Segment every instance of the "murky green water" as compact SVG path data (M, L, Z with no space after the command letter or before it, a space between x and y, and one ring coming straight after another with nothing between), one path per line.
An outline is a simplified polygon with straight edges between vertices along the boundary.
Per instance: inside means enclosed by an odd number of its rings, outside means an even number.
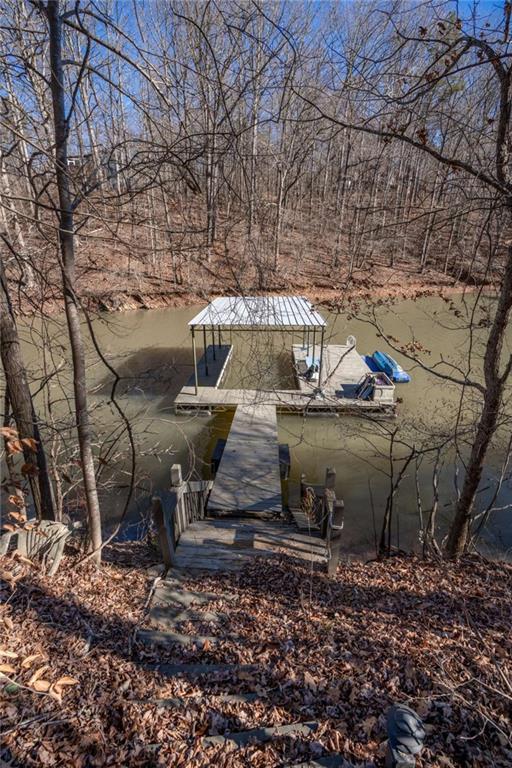
M118 399L132 422L137 446L137 493L129 516L134 525L154 489L168 486L169 465L179 461L190 475L205 476L208 472L210 455L217 438L227 434L232 413L212 417L175 415L173 405L175 396L193 372L187 321L198 312L198 306L185 309L165 309L104 316L94 320L95 334L103 352L122 378L117 387ZM371 551L390 487L389 435L395 428L394 475L413 444L427 448L454 435L461 393L460 387L442 381L395 355L412 374L413 383L397 386L397 394L402 400L396 420L381 422L350 417L303 417L288 415L279 416L280 441L289 443L292 454L291 499L296 492L299 475L304 471L311 482L321 482L328 465L337 469L338 494L344 498L346 509L344 544L346 550ZM467 372L467 345L473 348L471 375L480 376L480 338L477 334L470 340L465 319L472 308L457 298L451 305L436 297L402 302L389 309L381 308L376 315L387 332L404 343L414 343L426 362L459 377L460 372L439 362L445 360ZM126 490L126 434L121 432L117 415L108 402L113 379L91 348L89 355L88 384L97 438L97 450L107 457L101 476L103 513L107 524L115 522L123 506ZM52 319L43 330L40 325L22 326L25 357L35 379L52 375L46 394L37 395L37 406L57 428L70 430L67 443L55 446L64 458L72 443L72 423L66 398L72 386L61 321ZM242 386L252 389L294 386L290 360L291 343L300 341L300 335L275 333L269 334L233 334L234 355L224 386ZM435 453L425 455L416 473L414 464L406 474L395 501L394 543L406 548L418 546L417 484L425 517L432 504L432 475ZM330 315L328 341L342 344L349 333L355 335L360 354L387 348L374 327L364 320ZM439 523L442 530L447 524L456 494L456 468L462 475L462 458L455 462L455 450L447 451L439 478ZM491 552L507 553L512 547L512 509L495 512L484 532L483 545ZM492 496L510 425L502 430L488 462L478 505L483 510ZM512 480L507 476L495 505L502 507L512 503ZM460 455L465 456L468 436L459 436ZM466 393L464 411L471 412L471 395ZM118 435L120 441L111 448L112 438ZM70 501L74 496L63 480ZM506 342L512 349L512 332Z

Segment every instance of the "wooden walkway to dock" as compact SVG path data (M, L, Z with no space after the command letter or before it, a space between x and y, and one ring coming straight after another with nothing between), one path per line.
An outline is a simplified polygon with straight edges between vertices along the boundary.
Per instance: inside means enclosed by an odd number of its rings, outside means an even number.
M181 536L175 555L175 567L185 572L196 571L239 571L255 557L271 558L281 554L306 562L325 563L327 558L326 544L316 531L308 532L299 531L294 523L283 520L266 520L251 518L227 517L225 518L206 518L191 524Z
M227 514L258 513L270 517L279 515L282 511L282 503L276 406L272 405L257 404L238 405L235 414L209 499L207 509L209 514Z

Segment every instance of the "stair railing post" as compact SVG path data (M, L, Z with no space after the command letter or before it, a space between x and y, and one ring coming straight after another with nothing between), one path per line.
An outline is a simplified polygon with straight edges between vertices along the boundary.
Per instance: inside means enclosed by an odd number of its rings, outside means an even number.
M189 522L187 518L184 500L184 496L186 489L186 483L183 481L181 464L176 463L171 466L170 478L171 482L171 490L175 492L176 496L176 507L174 515L175 539L176 543L180 535L185 531L188 526Z
M168 569L172 567L175 563L175 540L172 522L172 512L171 507L165 508L161 498L157 496L152 498L152 516L158 539L164 565Z

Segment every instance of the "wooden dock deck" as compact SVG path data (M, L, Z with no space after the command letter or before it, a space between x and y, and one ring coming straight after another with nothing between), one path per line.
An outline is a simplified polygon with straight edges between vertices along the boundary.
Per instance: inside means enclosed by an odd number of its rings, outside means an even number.
M309 562L326 563L327 553L325 541L315 532L300 532L295 525L284 520L265 520L245 518L207 518L191 524L181 536L175 555L176 567L186 572L193 571L239 571L254 557L275 557L280 554L285 554L293 558Z
M320 385L325 396L329 398L355 398L355 391L358 385L371 371L354 346L344 345L327 345L324 349L322 379L321 383L307 381L303 376L298 376L300 392L311 395ZM300 345L293 345L292 350L293 359L296 369L305 361L308 353L307 348Z
M209 514L225 514L258 513L274 517L282 512L282 504L276 407L268 404L251 403L238 405L210 495L207 508Z
M357 399L354 394L358 384L370 370L355 348L344 345L327 345L324 350L324 363L322 377L322 393L318 392L319 386L318 382L311 382L297 375L297 389L225 389L218 386L204 386L202 378L196 395L195 387L190 383L183 387L175 401L175 412L200 411L212 412L240 406L252 406L261 405L272 406L279 412L306 414L337 413L354 414L369 413L393 414L396 408L393 385L381 388L378 399L370 400ZM301 345L293 345L292 356L295 367L306 357L306 351Z

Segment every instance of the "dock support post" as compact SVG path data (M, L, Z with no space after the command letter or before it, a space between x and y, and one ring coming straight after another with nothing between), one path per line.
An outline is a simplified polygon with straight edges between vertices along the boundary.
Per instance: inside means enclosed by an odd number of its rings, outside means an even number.
M322 538L327 539L328 537L328 522L334 510L335 498L336 470L329 466L326 470L324 485L323 503L321 509L321 516L320 525Z
M171 466L171 486L174 487L179 486L183 483L182 474L182 468L181 464L176 463Z
M212 324L211 330L212 336L213 356L213 360L216 360L216 355L215 340L215 336L214 327Z
M313 366L315 362L315 356L316 336L316 327L313 327L313 333L312 352L312 356Z
M335 500L333 510L329 516L328 523L327 537L328 557L327 570L328 576L335 576L340 557L341 539L341 533L344 523L344 502L341 500Z
M320 356L319 367L319 380L318 385L321 392L322 389L322 377L323 361L324 343L324 339L325 327L322 327L321 336Z
M198 396L198 383L197 360L197 356L195 336L195 330L193 325L191 329L192 339L193 360L194 368L195 395Z
M203 326L203 341L204 351L205 373L207 377L209 375L207 357L207 343L206 332L206 328L207 327Z

